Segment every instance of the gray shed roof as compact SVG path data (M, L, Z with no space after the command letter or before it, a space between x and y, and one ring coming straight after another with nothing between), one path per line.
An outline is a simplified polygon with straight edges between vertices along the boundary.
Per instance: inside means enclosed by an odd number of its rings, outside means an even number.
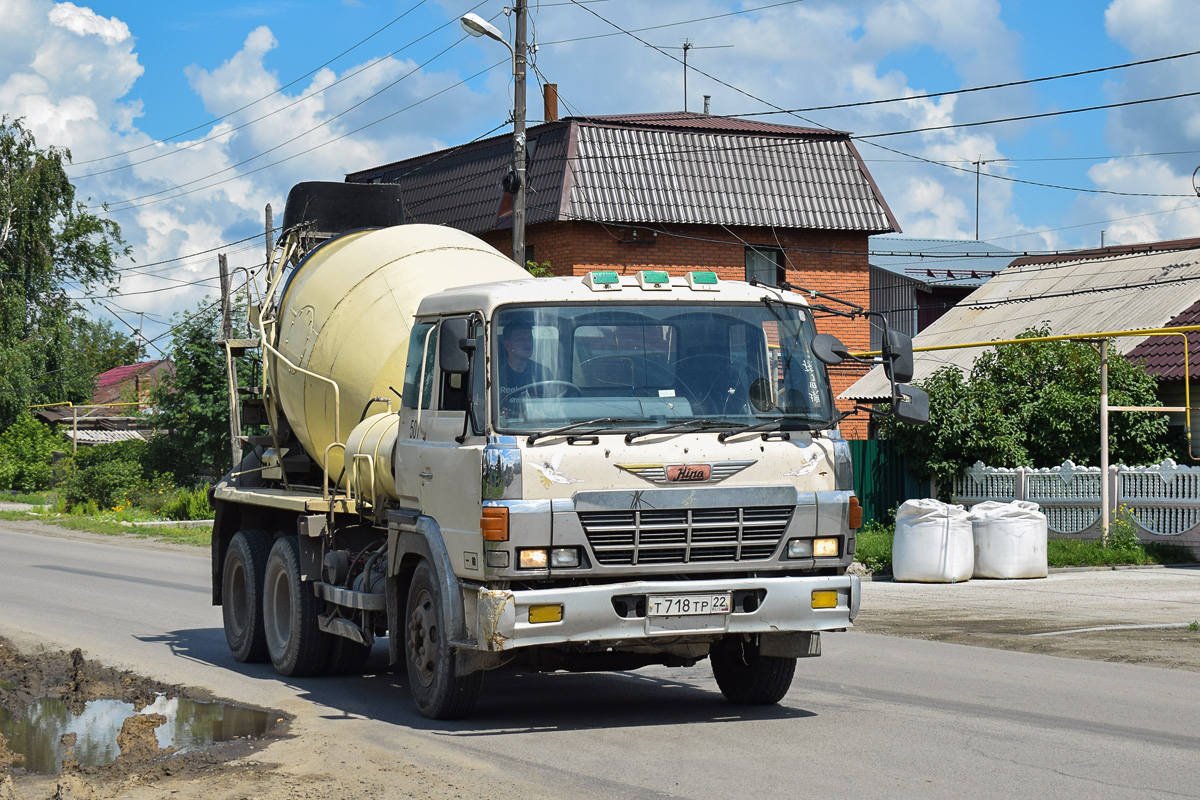
M575 118L533 126L526 132L529 145L527 223L579 220L616 223L699 224L802 228L882 233L900 229L847 133L682 112ZM511 137L505 135L350 174L347 182L399 182L408 221L451 225L477 234L509 225L501 211L503 193L500 182L511 161Z
M970 288L979 286L1004 269L1019 255L1015 252L984 242L972 240L915 239L886 236L871 237L869 261L870 265L933 287L945 286Z
M916 348L1014 338L1025 330L1046 324L1054 335L1143 329L1164 326L1170 319L1189 307L1200 295L1200 238L1018 259L915 337ZM916 353L914 380L921 381L943 366L953 366L967 373L983 349L972 348ZM840 395L847 399L872 400L886 397L889 391L885 376L878 366ZM1118 337L1113 345L1118 353L1127 354L1144 339L1140 337Z

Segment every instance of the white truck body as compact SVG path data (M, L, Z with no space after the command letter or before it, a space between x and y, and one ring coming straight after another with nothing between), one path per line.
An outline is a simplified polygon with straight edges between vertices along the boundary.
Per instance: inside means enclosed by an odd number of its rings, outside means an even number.
M360 665L376 636L387 633L393 661L406 663L417 707L431 718L462 716L474 705L482 672L512 662L534 669L627 669L654 663L688 666L709 656L722 691L735 702L774 703L788 690L797 657L820 655L819 632L850 628L859 606L859 581L849 573L858 518L848 447L836 430L837 416L824 367L813 353L813 318L800 295L778 289L719 279L709 271L594 272L582 277L508 279L523 272L472 236L429 226L407 226L334 238L299 259L286 235L264 302L251 312L263 361L261 392L270 429L252 453L214 488L214 602L224 605L227 639L242 661L269 657L283 674L347 671ZM522 386L507 386L513 375L536 376ZM352 256L374 250L374 266Z

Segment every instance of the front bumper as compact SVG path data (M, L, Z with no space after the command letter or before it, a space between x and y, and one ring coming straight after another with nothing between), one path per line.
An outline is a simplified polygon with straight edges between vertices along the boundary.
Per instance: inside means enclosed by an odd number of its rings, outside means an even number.
M675 638L682 634L719 636L728 633L784 633L826 631L850 627L858 612L861 594L859 577L847 576L775 577L681 581L642 581L539 590L494 590L483 587L463 589L468 621L474 615L477 650L502 651L527 646L585 642L634 641L647 645L656 639ZM725 615L722 626L688 631L652 632L645 616L621 616L616 609L623 598L670 594L702 594L715 592L752 593L758 600L753 611L738 611ZM562 605L562 620L555 622L530 623L529 606ZM837 606L812 609L813 591L837 591Z

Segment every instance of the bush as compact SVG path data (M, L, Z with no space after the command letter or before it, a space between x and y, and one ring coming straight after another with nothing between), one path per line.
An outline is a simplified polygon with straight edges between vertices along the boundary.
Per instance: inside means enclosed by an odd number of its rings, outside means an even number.
M182 520L211 519L215 515L209 505L206 486L200 486L193 489L181 489L176 491L162 508L161 513L169 519Z
M142 478L142 467L136 462L113 460L90 465L74 471L66 483L63 493L65 501L72 505L93 502L101 508L113 508L127 501L130 493L137 488Z
M19 417L16 422L0 434L0 488L28 492L50 487L52 475L51 463L53 452L65 448L66 442L27 412Z
M103 509L113 508L126 502L131 494L141 485L144 474L140 459L146 454L146 442L141 440L105 444L79 451L74 458L74 463L63 490L63 499L68 506L93 502Z
M166 505L170 503L179 491L169 475L155 472L151 478L144 480L134 489L129 493L128 498L132 504L154 514L160 514ZM143 473L148 472L143 462Z

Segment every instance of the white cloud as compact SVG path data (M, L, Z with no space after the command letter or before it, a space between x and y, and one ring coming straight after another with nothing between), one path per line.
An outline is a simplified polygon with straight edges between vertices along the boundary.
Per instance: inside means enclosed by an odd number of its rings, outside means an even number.
M242 46L212 67L196 65L184 70L189 84L210 114L217 116L254 104L194 133L191 141L157 142L137 127L144 108L131 91L143 71L135 47L135 35L121 19L104 17L83 6L46 0L8 0L0 20L0 104L11 116L22 116L41 146L69 147L77 164L69 170L80 197L113 204L112 218L118 221L137 261L122 276L120 305L163 321L173 312L191 310L201 298L215 296L216 255L144 268L139 266L195 254L261 231L264 206L273 203L278 219L288 188L300 180L339 180L348 172L441 146L443 131L421 125L415 114L335 142L339 136L458 81L454 73L427 73L411 60L373 59L362 73L335 86L336 81L364 64L348 66L340 74L326 68L286 92L263 60L280 42L266 25L245 30ZM253 267L263 260L261 240L229 248L231 267ZM449 100L425 106L437 118L460 124L464 114ZM409 71L413 76L334 121L334 115L359 103ZM147 320L148 331L166 329Z

